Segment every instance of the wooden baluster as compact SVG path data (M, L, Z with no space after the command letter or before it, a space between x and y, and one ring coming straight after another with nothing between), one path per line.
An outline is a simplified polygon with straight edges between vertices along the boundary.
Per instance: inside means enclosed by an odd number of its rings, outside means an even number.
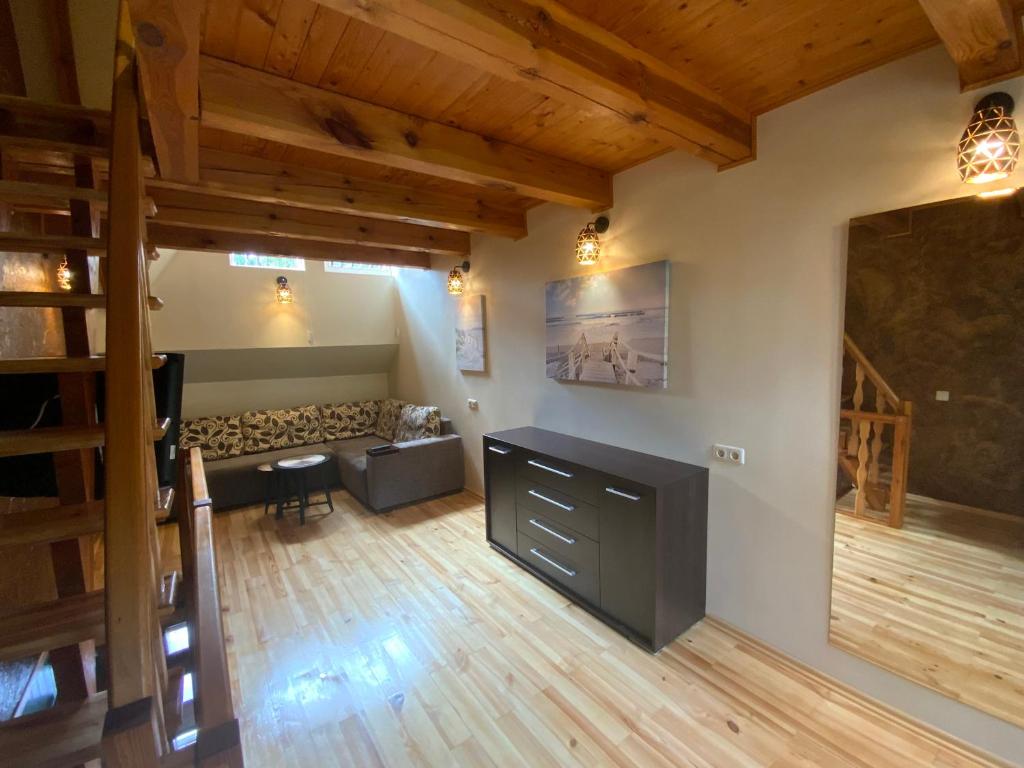
M859 432L859 442L857 476L856 480L857 490L855 501L854 513L856 517L863 516L866 508L867 502L868 463L870 450L869 446L872 424L868 419L860 419L858 428Z
M861 411L864 400L864 386L865 372L860 363L855 363L855 387L852 402L854 411ZM851 431L848 439L847 454L850 456L856 456L859 452L859 421L852 419L851 426Z

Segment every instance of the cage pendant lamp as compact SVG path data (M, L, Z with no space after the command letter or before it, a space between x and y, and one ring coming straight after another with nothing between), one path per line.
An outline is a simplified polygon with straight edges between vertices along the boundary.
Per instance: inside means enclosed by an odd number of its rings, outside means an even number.
M992 93L977 103L974 114L959 143L957 158L959 172L963 181L970 184L983 184L1008 177L1015 169L1020 151L1020 140L1015 121L1012 116L1014 105L1012 97L1004 93Z
M607 217L602 216L587 224L578 234L575 253L579 265L592 265L598 263L602 254L602 249L599 235L607 231L609 226L609 221Z
M294 302L294 294L285 276L280 276L276 278L277 285L275 291L276 299L279 304L290 304Z
M66 254L56 269L56 278L58 286L61 290L70 291L72 287L72 274L68 262Z
M466 284L466 280L465 273L469 272L470 266L469 261L465 261L460 264L452 268L448 275L447 284L447 289L449 294L455 296L459 296L463 295Z

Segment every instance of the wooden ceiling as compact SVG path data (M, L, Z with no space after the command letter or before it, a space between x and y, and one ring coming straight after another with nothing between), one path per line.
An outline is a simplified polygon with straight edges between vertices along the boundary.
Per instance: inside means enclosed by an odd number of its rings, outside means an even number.
M354 259L394 252L457 255L469 248L469 230L520 238L526 233L524 210L546 200L597 211L613 205L611 175L669 151L687 151L723 169L755 159L757 115L860 72L941 42L957 64L965 90L1020 73L1020 0L566 0L147 0L128 0L136 33L158 174L149 184L158 209L156 229L175 241L227 248L235 240L294 254L305 246L323 256L335 243Z

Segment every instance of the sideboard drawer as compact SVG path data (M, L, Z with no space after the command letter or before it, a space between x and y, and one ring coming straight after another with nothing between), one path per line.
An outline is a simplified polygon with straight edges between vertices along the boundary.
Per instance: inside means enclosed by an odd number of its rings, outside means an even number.
M569 559L600 564L599 543L584 535L564 526L550 517L533 511L524 509L522 513L517 515L517 523L518 531L539 542L545 547Z
M540 455L521 453L517 465L517 474L521 478L544 485L575 497L593 503L597 482L593 472L583 467Z
M596 507L551 487L534 482L531 478L517 477L517 517L534 512L553 519L560 524L595 540L599 540L600 523L599 513Z
M518 538L518 555L527 563L569 589L584 600L595 606L599 605L600 598L597 547L587 550L579 550L571 556L544 544L520 531Z

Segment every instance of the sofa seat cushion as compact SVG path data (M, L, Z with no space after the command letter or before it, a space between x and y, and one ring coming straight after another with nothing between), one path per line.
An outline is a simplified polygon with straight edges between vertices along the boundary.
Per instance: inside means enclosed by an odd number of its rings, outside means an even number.
M241 417L236 415L203 417L182 421L178 446L183 450L200 446L203 460L209 461L242 456L244 444Z
M389 442L395 440L395 435L398 425L402 409L406 403L402 401L393 399L387 399L381 402L380 413L374 432L378 436Z
M321 405L320 409L323 440L329 442L355 438L373 434L378 421L381 407L380 401L372 400L368 401Z
M438 436L440 432L440 410L436 407L406 404L401 409L399 421L395 433L394 442L398 443Z
M342 484L350 493L365 504L368 499L368 487L366 478L367 464L366 449L387 443L374 435L347 440L330 442L327 447L336 455L336 461Z
M241 417L245 453L253 454L323 442L319 406L310 405L288 409L247 411Z

